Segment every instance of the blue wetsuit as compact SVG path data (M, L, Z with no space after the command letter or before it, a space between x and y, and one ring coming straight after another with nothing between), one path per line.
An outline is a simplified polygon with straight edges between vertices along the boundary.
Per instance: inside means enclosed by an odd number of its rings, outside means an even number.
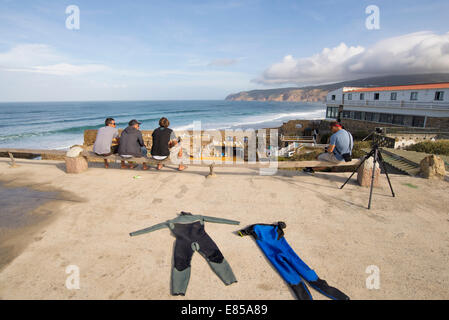
M349 297L337 289L328 285L327 282L319 278L315 272L304 262L299 257L293 250L285 239L283 229L287 226L282 222L273 225L261 224L256 224L238 232L241 236L250 235L254 237L257 243L268 259L278 271L283 278L290 286L299 300L312 300L312 296L303 280L307 281L309 285L324 295L335 300L349 300Z

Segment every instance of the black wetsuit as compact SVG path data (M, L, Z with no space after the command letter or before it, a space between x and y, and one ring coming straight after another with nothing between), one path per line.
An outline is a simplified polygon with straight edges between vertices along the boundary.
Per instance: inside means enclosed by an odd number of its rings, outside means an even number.
M204 230L204 221L238 225L237 221L205 216L195 215L185 212L181 212L181 215L176 218L130 234L132 236L150 232L167 227L170 228L176 239L174 251L174 267L172 271L172 295L185 295L190 277L191 261L194 252L197 251L204 256L210 266L225 284L229 285L237 281L230 266L215 243Z

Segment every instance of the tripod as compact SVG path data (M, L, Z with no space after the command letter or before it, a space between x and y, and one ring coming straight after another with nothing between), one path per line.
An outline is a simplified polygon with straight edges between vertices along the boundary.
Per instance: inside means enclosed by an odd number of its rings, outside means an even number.
M384 171L386 175L392 194L393 197L395 197L395 193L394 193L392 185L390 181L386 167L382 156L377 143L374 143L372 148L370 152L366 155L362 161L347 180L346 181L340 188L341 190L345 186L362 165L365 161L371 157L373 157L373 165L371 182L370 189L370 194L369 198L368 209L372 208L371 207L372 194L376 168L376 163L379 162L380 166Z

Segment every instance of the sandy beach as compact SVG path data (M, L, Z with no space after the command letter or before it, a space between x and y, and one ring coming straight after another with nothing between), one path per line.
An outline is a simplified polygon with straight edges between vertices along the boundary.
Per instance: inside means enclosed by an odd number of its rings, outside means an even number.
M375 189L372 210L366 210L369 190L356 185L355 179L342 190L338 188L350 174L346 173L317 173L313 176L293 171L283 171L273 176L260 176L257 170L238 168L216 168L217 178L205 178L209 169L192 167L181 173L168 166L161 171L121 170L114 166L107 170L93 163L86 173L68 176L63 162L18 160L19 168L9 168L8 159L1 158L0 163L0 179L7 188L29 187L35 190L57 192L56 196L33 210L30 215L46 215L45 221L9 240L23 243L9 262L0 269L0 299L295 299L285 284L250 237L238 237L234 232L250 224L286 221L285 237L301 258L315 270L319 276L354 299L449 299L449 207L448 182L428 180L393 174L391 178L397 197L392 199L385 176L381 177L381 187ZM131 238L128 233L175 217L181 210L199 214L240 220L241 226L207 223L206 229L234 270L238 283L226 287L212 271L198 252L193 257L190 283L185 297L172 297L169 292L174 238L167 229ZM66 289L66 268L71 265L79 266L81 288L72 290ZM380 269L380 289L366 289L367 267L373 265ZM311 290L315 299L326 299L320 293Z

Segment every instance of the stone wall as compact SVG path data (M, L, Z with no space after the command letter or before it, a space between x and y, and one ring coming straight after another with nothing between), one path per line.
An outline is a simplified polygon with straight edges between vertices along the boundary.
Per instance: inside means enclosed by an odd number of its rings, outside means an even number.
M360 120L346 119L343 118L341 122L343 126L347 129L352 132L362 131L370 133L371 132L375 130L375 128L380 127L400 127L400 126L389 124L376 123L364 121Z
M449 118L440 118L428 117L426 121L426 127L429 128L436 128L449 131Z
M84 146L86 147L90 147L94 144L98 130L90 129L92 130L85 130L84 133ZM152 144L152 132L154 131L145 130L141 130L144 141L147 146L151 146ZM120 136L123 130L119 128L119 134Z
M395 139L394 148L397 149L402 149L410 145L412 145L420 142L427 141L434 139L436 139L438 135L434 133L435 134L407 134L400 133L396 134L387 134L387 136L389 136Z
M362 130L373 131L377 127L405 127L392 124L381 123L371 122L360 120L347 119L343 118L341 122L347 128L351 131L357 131ZM449 118L444 118L428 117L426 121L426 128L433 128L445 130L449 131Z

